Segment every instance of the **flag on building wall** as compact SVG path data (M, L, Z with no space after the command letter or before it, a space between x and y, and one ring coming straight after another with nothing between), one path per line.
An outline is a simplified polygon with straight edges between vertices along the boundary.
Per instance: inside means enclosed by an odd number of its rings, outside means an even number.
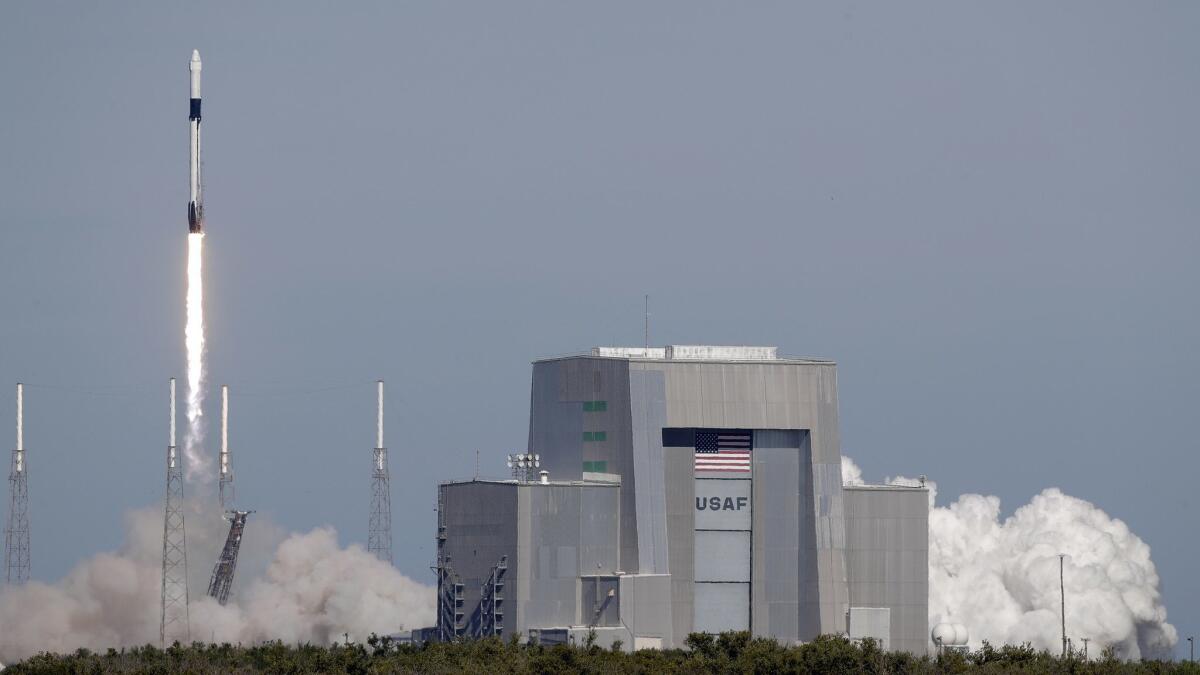
M750 472L751 431L711 431L697 430L695 434L695 471Z

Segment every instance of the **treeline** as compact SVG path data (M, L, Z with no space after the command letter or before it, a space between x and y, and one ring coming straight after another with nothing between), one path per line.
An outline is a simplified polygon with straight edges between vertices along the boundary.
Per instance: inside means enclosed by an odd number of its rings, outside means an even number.
M1134 673L1176 673L1200 675L1200 666L1186 662L1118 660L1111 651L1087 661L1078 653L1065 658L1025 646L984 647L974 652L933 657L882 651L874 641L854 642L840 636L823 636L812 642L787 648L770 639L753 638L746 632L730 632L715 636L694 633L687 639L687 649L649 650L627 653L586 643L580 646L523 644L494 638L464 642L420 645L397 644L373 636L365 644L301 645L291 646L276 642L251 646L202 644L175 645L165 650L150 646L95 653L82 649L70 655L42 654L9 666L3 675L39 673L289 673L479 673L484 674L629 673L864 673L926 673L933 675L960 673L1063 673L1083 674Z

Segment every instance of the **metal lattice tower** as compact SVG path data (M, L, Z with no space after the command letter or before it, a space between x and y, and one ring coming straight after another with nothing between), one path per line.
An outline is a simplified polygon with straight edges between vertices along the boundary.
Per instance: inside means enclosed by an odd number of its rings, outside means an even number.
M170 378L170 437L167 455L166 488L164 502L164 519L160 638L160 645L164 647L178 641L182 644L190 643L189 599L187 585L187 567L182 464L177 452L176 437L175 378Z
M221 449L219 460L219 502L222 512L231 507L235 498L234 477L230 467L230 455L228 447L228 385L222 385Z
M383 396L384 380L377 380L377 442L373 452L371 507L368 538L368 550L378 558L391 564L393 560L392 553L390 485L387 459L387 453L383 440Z
M23 439L23 384L17 383L16 445L13 451L9 482L10 486L10 505L8 522L5 532L5 548L6 582L10 584L25 584L29 579L31 566L30 561L30 531L28 515L28 500L27 469Z
M216 599L221 606L226 605L236 570L237 559L247 516L252 511L242 511L230 510L226 515L230 522L230 529L224 547L214 567L208 590L208 595Z

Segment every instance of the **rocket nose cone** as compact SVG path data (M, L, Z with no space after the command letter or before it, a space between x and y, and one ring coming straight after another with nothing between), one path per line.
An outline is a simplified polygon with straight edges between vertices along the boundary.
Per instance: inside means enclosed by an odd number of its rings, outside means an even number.
M199 53L198 50L194 49L192 55L191 60L194 61L200 61Z

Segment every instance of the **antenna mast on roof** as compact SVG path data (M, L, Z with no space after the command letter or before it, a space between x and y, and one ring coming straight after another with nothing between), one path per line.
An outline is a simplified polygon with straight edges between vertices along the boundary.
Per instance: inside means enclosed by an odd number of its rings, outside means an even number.
M648 355L649 339L649 322L650 318L649 307L649 296L647 293L644 297L645 306L644 313L644 345Z

